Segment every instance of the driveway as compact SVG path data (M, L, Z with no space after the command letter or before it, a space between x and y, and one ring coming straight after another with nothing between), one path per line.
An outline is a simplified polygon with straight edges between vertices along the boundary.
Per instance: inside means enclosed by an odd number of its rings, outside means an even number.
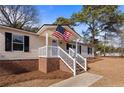
M113 58L115 57L110 58L104 57L102 58L103 60L92 63L88 63L90 64L88 65L90 69L89 70L90 74L91 73L97 74L103 76L103 78L99 80L95 83L90 86L93 87L120 87L120 86L124 87L124 58L115 58L117 57Z

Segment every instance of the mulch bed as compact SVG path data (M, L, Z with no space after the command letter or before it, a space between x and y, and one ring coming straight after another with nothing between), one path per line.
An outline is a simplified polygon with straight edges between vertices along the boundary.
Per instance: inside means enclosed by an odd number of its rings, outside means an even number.
M40 71L33 71L31 72L23 73L19 74L15 74L2 76L0 78L0 86L2 87L3 86L7 86L12 84L26 81L38 79L46 79L44 80L49 79L62 79L63 80L68 78L72 76L72 74L70 73L65 72L61 71L56 71L46 74Z

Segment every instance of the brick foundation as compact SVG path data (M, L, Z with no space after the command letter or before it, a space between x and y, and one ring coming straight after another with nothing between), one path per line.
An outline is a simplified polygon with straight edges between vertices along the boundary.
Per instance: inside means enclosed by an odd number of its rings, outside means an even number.
M38 70L38 59L26 59L22 60L0 60L0 75L5 74L15 74L27 72Z
M59 70L59 60L61 59L57 58L39 58L39 70L45 73L51 72L57 70Z
M60 70L63 71L67 72L72 73L72 72L65 63L61 60L59 61L60 63Z
M27 72L38 70L43 71L41 72L48 73L54 71L59 70L71 73L73 72L68 68L64 62L63 63L61 59L60 61L60 58L40 58L38 59L31 59L15 60L0 60L0 76L10 74L17 74Z
M71 73L73 72L68 68L64 62L61 62L63 61L59 59L61 58L41 58L43 57L39 58L39 70L45 73L47 73L57 70L59 70Z

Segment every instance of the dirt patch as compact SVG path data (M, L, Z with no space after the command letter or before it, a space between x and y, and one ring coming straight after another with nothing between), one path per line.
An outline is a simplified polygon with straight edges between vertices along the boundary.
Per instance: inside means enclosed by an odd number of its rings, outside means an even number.
M91 63L92 63L103 60L103 58L101 57L97 57L93 58L88 58L87 60L89 65L90 62Z
M56 71L46 74L42 73L44 72L37 71L33 71L33 72L24 73L20 74L16 74L3 76L0 77L0 86L8 86L12 84L22 82L31 80L40 79L42 81L42 85L40 86L47 86L51 84L52 83L60 81L68 78L72 76L72 74L66 72L60 71ZM25 87L25 84L24 85Z
M54 83L60 82L62 79L44 79L46 80L42 79L36 79L34 80L27 81L19 83L18 83L8 86L9 87L46 87Z
M89 64L88 65L89 69L90 67L89 71L90 73L99 74L97 75L102 75L103 77L103 78L99 80L95 83L92 85L90 86L95 87L110 87L114 86L118 87L120 86L124 86L124 70L123 72L124 68L124 58L120 58L116 57L117 58L111 57L102 57L103 60L99 61Z

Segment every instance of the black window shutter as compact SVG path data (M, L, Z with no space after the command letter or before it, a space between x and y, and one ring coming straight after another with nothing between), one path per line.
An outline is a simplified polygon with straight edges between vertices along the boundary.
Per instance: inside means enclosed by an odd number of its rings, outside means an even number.
M5 32L5 51L12 51L12 33Z
M90 48L88 46L88 54L90 54Z
M88 47L88 54L92 54L92 48Z
M24 36L24 52L29 52L29 36Z
M90 48L90 52L92 55L92 48Z
M66 49L69 50L69 44L67 43L66 45Z
M81 44L79 47L79 52L81 55Z

